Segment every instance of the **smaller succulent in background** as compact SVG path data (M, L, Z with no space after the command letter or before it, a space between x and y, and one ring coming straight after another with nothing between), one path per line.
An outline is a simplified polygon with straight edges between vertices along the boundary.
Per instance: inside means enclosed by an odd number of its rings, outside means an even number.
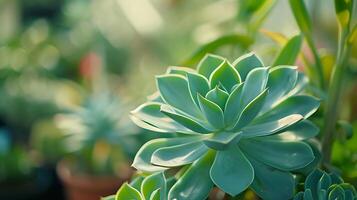
M308 175L305 181L304 187L304 191L299 192L295 197L294 200L357 200L357 194L355 188L351 185L343 181L341 177L333 173L329 174L323 171L316 169Z
M172 179L166 179L164 173L160 173L155 173L145 177L139 176L133 180L130 184L124 183L115 195L109 196L102 199L103 200L119 200L123 199L138 200L167 200L168 190Z
M127 158L124 150L129 150L135 145L133 140L129 136L135 129L123 120L121 110L122 104L113 95L101 94L102 95L93 96L87 99L80 108L79 106L71 112L59 115L56 118L56 122L58 126L65 134L64 138L65 144L70 153L74 155L80 171L83 171L92 174L104 174L113 173L119 167L118 164L127 164Z

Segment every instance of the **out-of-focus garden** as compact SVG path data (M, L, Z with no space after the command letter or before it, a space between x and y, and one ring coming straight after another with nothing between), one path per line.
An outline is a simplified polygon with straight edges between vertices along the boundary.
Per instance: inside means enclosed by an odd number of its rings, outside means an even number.
M148 141L155 138L176 137L169 134L140 128L134 123L136 118L129 113L148 99L156 90L155 76L167 72L167 66L184 66L194 69L208 53L214 53L232 61L245 53L255 52L267 66L283 65L297 65L299 73L304 72L310 80L306 87L305 92L319 99L321 106L310 118L321 130L316 138L308 141L316 158L315 163L321 162L322 169L335 172L352 185L357 186L357 49L356 12L349 17L349 29L337 20L335 12L336 1L328 0L305 1L307 12L301 12L300 1L266 0L249 1L243 0L195 0L0 0L0 200L28 200L54 199L89 200L115 194L121 184L139 175L131 165L140 147ZM341 30L348 30L348 50L341 59ZM332 78L336 65L345 66L338 84L334 84ZM210 195L210 199L228 199L223 188L219 186L218 197ZM251 190L247 190L239 199L256 199ZM304 171L297 179L301 184L308 173ZM309 15L309 23L305 22L303 14ZM356 2L351 10L357 8ZM288 51L287 56L282 53Z

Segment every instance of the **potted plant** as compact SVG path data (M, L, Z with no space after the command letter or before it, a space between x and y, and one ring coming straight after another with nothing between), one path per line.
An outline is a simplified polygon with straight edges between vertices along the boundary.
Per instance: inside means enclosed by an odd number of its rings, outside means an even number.
M64 140L68 154L58 163L57 170L60 178L64 184L69 199L74 200L87 199L85 200L97 199L103 196L113 193L120 185L131 177L131 170L128 163L128 158L123 150L128 149L123 145L131 145L125 143L130 134L130 127L125 124L120 123L122 115L118 100L109 95L103 94L91 97L79 107L68 113L59 115L55 117L59 128L64 132Z

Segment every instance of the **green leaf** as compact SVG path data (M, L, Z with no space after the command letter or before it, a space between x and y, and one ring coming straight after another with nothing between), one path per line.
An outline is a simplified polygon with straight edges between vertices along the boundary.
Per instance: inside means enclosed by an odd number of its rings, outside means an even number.
M130 185L134 188L139 191L141 190L141 185L144 179L144 177L142 176L137 176L137 177L133 179L130 183Z
M310 121L306 120L304 120L289 127L282 132L277 134L266 137L266 139L282 140L287 141L291 141L306 140L315 137L319 132L319 128Z
M168 167L175 167L184 165L189 164L200 158L203 154L207 152L208 148L200 141L196 141L198 142L194 142L173 146L160 148L153 153L151 160L152 163L156 165Z
M270 69L269 74L268 82L266 87L267 87L269 91L263 108L262 107L262 112L263 112L270 109L277 103L279 103L279 100L283 98L285 96L295 87L298 76L297 72L296 67L290 66L278 66Z
M340 26L344 29L349 29L350 24L353 13L353 0L335 0L335 11L337 16L338 22L339 20Z
M239 143L244 151L248 155L261 162L268 165L281 170L285 171L289 171L297 169L304 167L314 160L314 155L312 150L310 146L305 143L301 142L288 142L280 141L264 140L264 138L253 139L243 140ZM264 152L264 154L261 153Z
M227 148L232 144L236 144L240 139L242 135L241 132L235 132L237 133L229 132L219 132L212 134L212 136L208 138L203 140L204 144L213 149L218 150L223 150Z
M171 66L169 67L168 68L166 73L168 74L172 74L181 75L185 77L188 73L195 73L195 70L194 70L190 68L184 67Z
M193 120L192 119L180 114L176 113L167 107L168 106L163 105L162 107L161 105L161 112L163 113L183 126L195 132L202 133L210 133L211 131L210 129L206 129L208 128L206 124L206 126L197 121Z
M241 81L240 77L238 73L230 63L226 60L220 65L220 66L213 71L211 75L209 80L210 82L210 87L212 88L216 87L220 82L226 90L229 91L230 91L233 86L240 83Z
M296 21L300 29L303 34L309 37L311 36L311 20L309 15L307 11L306 4L305 6L304 0L289 0L290 6L293 13Z
M157 76L157 86L162 98L163 98L166 103L189 115L199 119L203 116L202 115L198 108L194 102L194 101L189 90L188 83L185 78L179 75L160 75L162 76Z
M205 76L208 80L211 75L212 72L222 64L225 60L224 58L216 55L210 54L206 54L202 59L198 65L197 69L198 73L204 76Z
M279 53L275 59L272 65L272 66L283 65L291 65L295 64L295 62L299 54L301 47L303 39L302 35L297 35L293 37L284 45L284 46Z
M152 174L145 178L144 179L141 186L141 194L143 195L144 199L150 199L150 198L152 194L155 190L160 189L161 193L161 195L165 195L166 191L166 184L165 177L163 173L154 173L156 174Z
M134 123L143 128L151 130L158 132L179 132L186 133L193 132L188 129L174 121L169 118L161 112L161 106L163 105L162 103L152 102L148 102L143 104L133 111L131 113L132 117L131 117Z
M288 116L278 120L264 123L255 125L248 126L242 129L243 135L243 137L248 138L264 136L270 135L278 132L279 131L284 129L298 122L304 118L302 116L297 114L293 114L293 115Z
M235 68L239 73L242 81L245 81L247 74L252 70L259 67L264 67L264 65L260 58L254 53L249 53L242 56L241 56L233 62L233 65Z
M115 199L117 200L121 200L125 199L130 200L144 200L144 198L142 198L140 192L135 189L128 184L126 183L124 183L120 188L117 193Z
M215 88L211 90L207 93L206 98L207 99L217 104L223 110L225 109L225 105L227 100L229 96L229 94L223 90L221 90L217 85Z
M338 185L332 189L329 193L328 198L328 200L345 200L345 193L342 187Z
M348 139L352 138L354 130L353 131L353 127L352 124L347 121L341 120L340 119L337 123L338 128L339 132L339 134L343 136L344 139Z
M235 196L239 194L249 187L252 182L254 178L254 170L252 166L248 160L241 151L238 146L234 145L232 147L227 149L223 151L218 151L217 153L210 172L211 177L214 183L223 191L231 195L231 196Z
M208 151L206 155L202 157L191 165L175 184L174 184L169 193L169 199L186 200L188 199L193 200L199 200L206 199L209 193L213 186L213 183L210 177L209 172L211 166L213 161L214 151Z
M304 200L304 192L299 192L295 195L294 200Z
M260 162L250 158L250 162L251 162L254 168L255 177L253 183L252 181L251 187L255 192L257 194L262 198L266 200L291 199L294 192L295 186L295 182L294 178L292 174L288 172L284 172L271 167ZM302 200L304 199L299 198Z
M309 189L305 191L304 194L304 200L315 200L312 195L311 190L310 191Z
M311 194L311 195L314 199L318 199L318 195L317 186L320 179L323 175L325 173L318 169L316 169L308 175L305 181L305 183L304 187L305 191L310 190Z
M266 89L260 94L252 101L246 106L240 116L238 121L237 122L234 126L232 130L233 131L238 131L238 130L252 122L257 115L260 111L264 103L266 95L268 90Z
M241 102L243 85L242 83L233 89L233 90L227 100L224 111L224 118L226 126L230 126L237 121L240 115L244 108L245 107L241 106Z
M305 119L312 115L318 108L320 104L319 100L311 96L303 95L298 95L296 96L292 96L283 101L274 107L269 111L260 116L254 120L254 123L260 123L264 121L267 121L276 120L289 115L294 114L298 114L302 115Z
M155 191L151 193L150 200L160 200L160 189L159 189L155 190Z
M288 39L282 34L278 32L275 32L264 29L261 29L260 32L271 39L280 46L284 46L287 43Z
M216 104L213 102L208 100L200 95L198 95L199 104L202 111L206 117L206 118L211 125L217 129L221 129L224 128L224 123L223 112L221 108Z
M199 74L195 73L187 73L187 76L189 88L191 94L197 106L199 106L197 95L200 94L203 96L205 96L209 90L209 83L207 79L203 76Z
M237 46L243 49L247 49L252 43L253 45L253 39L250 37L245 35L237 34L230 34L228 35L224 35L217 38L203 45L193 53L193 54L189 59L185 61L183 65L185 66L189 66L194 65L202 58L208 53L212 53L214 52L221 47L225 46L226 45L232 45ZM208 75L207 78L209 77Z
M242 106L246 106L247 105L260 94L265 89L268 79L268 68L256 68L250 71L247 76L243 86L242 97Z
M151 164L151 161L152 155L157 149L165 147L173 146L199 140L201 138L200 136L194 137L190 136L192 137L174 138L161 138L152 140L146 143L140 148L135 157L132 166L139 170L146 172L153 172L162 171L166 169L165 167L155 166Z
M327 191L328 189L331 185L331 179L327 173L324 173L320 179L317 185L317 191L319 191L323 190Z

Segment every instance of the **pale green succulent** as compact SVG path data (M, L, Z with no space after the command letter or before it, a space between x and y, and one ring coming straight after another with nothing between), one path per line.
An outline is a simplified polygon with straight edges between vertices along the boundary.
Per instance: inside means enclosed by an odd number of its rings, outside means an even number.
M157 172L146 177L139 176L133 180L130 184L126 183L123 184L115 195L109 196L101 199L104 200L166 200L169 183L173 181L171 181L166 179L164 173Z
M290 199L293 195L295 184L291 172L304 167L314 160L314 156L310 146L304 140L314 137L318 133L318 129L314 124L307 120L319 107L319 101L313 97L307 95L299 94L306 83L306 78L292 66L283 66L265 67L260 59L253 52L240 57L232 63L221 57L213 55L207 55L200 61L197 70L183 67L170 67L167 73L156 77L158 91L156 98L152 98L132 112L132 120L141 127L151 130L168 134L175 133L175 138L161 138L152 140L141 147L132 165L139 170L150 172L160 171L175 167L186 166L187 170L179 179L169 192L169 199L180 199L201 200L206 198L211 188L215 185L228 194L234 196L244 191L249 187L265 199Z
M357 193L354 187L348 183L344 183L341 177L333 173L329 174L323 171L316 169L308 175L305 181L304 187L304 191L300 192L295 196L294 200L357 200Z

